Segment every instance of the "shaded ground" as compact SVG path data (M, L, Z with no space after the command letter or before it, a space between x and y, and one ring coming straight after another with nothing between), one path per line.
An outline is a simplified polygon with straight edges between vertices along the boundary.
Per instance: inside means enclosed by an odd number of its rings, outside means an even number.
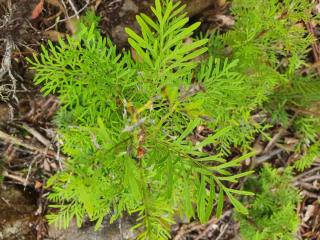
M32 240L36 239L35 224L34 224L37 220L34 214L36 210L36 204L34 196L34 192L30 192L27 188L24 192L23 189L8 185L4 185L1 189L0 196L0 213L0 239L15 240Z
M74 24L70 17L81 13L87 9L92 8L101 18L101 30L103 34L110 37L120 47L127 47L127 38L123 28L128 25L137 30L135 15L141 11L148 11L150 5L153 1L128 0L92 1L75 1L76 13L68 1L46 0L0 0L0 57L2 64L0 74L1 85L0 92L0 162L4 178L4 182L0 190L0 239L8 240L21 239L69 239L102 239L107 235L111 239L128 239L133 238L129 230L131 223L129 218L110 226L105 221L104 228L99 232L94 232L92 226L88 224L78 231L74 226L67 231L58 231L54 228L48 226L44 217L48 210L48 204L46 199L47 191L44 187L47 178L63 167L63 161L65 157L60 151L60 144L56 135L52 118L58 107L58 99L54 96L43 97L32 83L33 73L28 70L25 58L39 51L40 43L49 39L54 41L59 37L72 32ZM296 176L295 185L301 189L302 203L298 208L302 222L299 235L309 239L320 239L320 206L318 200L320 196L320 160L304 173ZM212 218L208 224L202 225L196 222L188 224L179 224L173 228L173 240L188 239L233 239L237 234L239 225L232 220L232 211L228 209L220 220ZM254 160L258 165L266 161L272 162L276 165L284 165L298 157L287 153L286 148L292 148L299 140L293 133L280 127L273 127L272 138L270 142L261 142L258 137L254 147L260 152ZM227 6L223 0L196 0L188 2L189 12L193 20L203 20L202 30L211 30L218 27L225 29L233 25L233 19L227 13ZM314 46L313 57L315 62L319 60L318 46ZM310 30L317 34L317 30L312 25Z

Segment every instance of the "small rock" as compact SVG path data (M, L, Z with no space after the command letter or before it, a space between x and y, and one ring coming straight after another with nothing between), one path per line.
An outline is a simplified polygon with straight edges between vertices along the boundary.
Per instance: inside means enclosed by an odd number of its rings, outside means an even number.
M0 191L0 239L8 239L31 240L36 238L35 229L31 226L34 226L36 220L34 215L35 209L36 211L35 199L32 199L31 195L21 189L16 188L13 186L9 185L5 188L1 188Z
M137 13L138 13L139 9L137 5L131 0L125 0L122 6L119 14L122 17L123 16L125 12L130 11Z
M112 224L109 224L108 219L104 221L100 230L94 231L94 225L86 226L79 228L76 225L75 220L71 223L68 229L59 229L52 225L49 226L49 239L62 240L124 240L135 239L135 233L130 230L133 226L132 220L128 218L121 219L121 234L120 231L120 226L118 221Z
M122 45L126 44L128 37L128 36L125 31L125 26L123 25L118 25L112 29L112 33L111 34L114 42L118 44L118 45Z

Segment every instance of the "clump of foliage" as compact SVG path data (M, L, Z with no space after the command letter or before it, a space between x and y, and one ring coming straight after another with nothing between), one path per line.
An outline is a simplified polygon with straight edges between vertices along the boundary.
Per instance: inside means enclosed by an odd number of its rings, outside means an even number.
M294 122L294 128L296 129L297 133L301 139L295 150L297 154L301 155L300 159L294 163L294 167L299 171L302 171L310 167L316 159L318 159L320 155L320 143L319 139L320 127L320 118L312 116L304 116L297 118Z
M128 28L129 42L137 56L133 59L128 51L119 52L110 40L102 37L97 29L97 19L91 14L88 18L95 22L89 27L86 21L79 25L79 31L74 37L67 37L66 41L60 40L55 47L50 41L47 48L43 47L41 55L29 61L36 72L35 82L42 85L44 94L59 93L61 104L56 120L63 143L63 151L70 156L66 164L66 169L52 177L47 184L54 189L48 198L57 204L52 206L60 211L56 214L49 215L49 221L67 227L71 219L75 217L80 227L85 216L96 222L98 227L106 215L111 215L111 221L118 219L125 212L138 214L139 239L169 239L171 226L177 213L185 219L198 218L205 223L215 211L216 216L221 214L226 197L240 213L247 213L247 209L237 200L236 195L252 195L251 192L230 188L230 183L236 183L240 177L247 176L251 171L232 174L240 166L241 162L251 156L250 146L257 133L264 131L269 125L251 117L257 111L268 112L274 121L285 125L291 122L306 139L305 143L317 143L317 136L308 130L318 121L302 114L295 119L290 112L291 108L306 107L319 99L320 84L312 74L305 77L300 74L301 68L308 68L306 61L310 45L314 40L302 24L312 19L310 1L277 1L233 0L232 12L237 21L233 29L223 34L214 34L209 38L191 39L200 22L189 25L184 6L169 0L156 0L153 9L154 19L142 14L136 17L141 29L141 35ZM250 213L259 224L267 218L282 221L277 215L284 217L279 209L260 209L261 217L252 214L250 206ZM196 139L198 125L211 130L205 139ZM274 186L289 184L284 174L270 182ZM235 147L245 154L238 158L233 158L232 151ZM260 196L271 186L261 181ZM287 199L293 203L286 211L290 216L297 200ZM276 172L272 170L265 170L265 179ZM295 199L296 191L290 189L291 197ZM203 151L208 146L214 151Z
M207 221L213 212L213 207L216 203L216 216L221 214L226 196L239 212L246 213L246 208L236 199L235 195L253 195L249 192L228 188L228 182L236 183L238 179L251 173L250 171L232 175L231 168L239 166L241 162L251 156L251 153L226 161L223 156L223 152L206 152L202 150L205 146L220 146L218 139L232 130L229 126L220 126L215 123L217 118L223 117L214 112L215 107L221 109L221 97L232 89L216 88L220 81L240 81L242 75L232 70L238 61L221 61L212 59L202 64L194 60L206 51L207 39L194 40L190 43L185 42L201 24L196 23L186 27L188 20L183 6L176 2L156 0L152 11L155 16L155 21L143 14L136 17L141 29L141 36L127 28L130 44L138 56L135 62L128 52L117 53L112 41L102 38L94 26L88 27L82 24L81 31L74 38L67 37L66 42L61 39L56 47L50 41L47 48L43 47L41 55L30 61L36 72L35 83L43 85L42 90L45 94L58 93L61 101L61 107L56 119L63 142L63 151L70 156L65 170L52 177L47 184L53 188L48 198L58 204L51 206L59 210L57 214L49 215L49 223L54 222L66 227L71 219L75 217L80 227L85 216L96 222L98 227L106 215L112 215L111 221L121 217L123 212L138 213L136 228L140 228L139 239L168 239L170 235L170 226L174 221L174 215L178 213L183 217L188 219L197 217L203 222ZM194 144L188 139L199 125L211 126L212 132L207 138ZM239 88L235 85L234 92Z
M263 129L261 125L268 128L268 125L253 123L251 116L253 112L262 111L270 115L274 123L280 124L286 128L292 125L294 130L299 133L303 144L298 146L296 150L304 156L298 164L301 170L312 163L319 141L317 134L319 133L319 115L309 116L312 112L298 110L308 109L315 103L320 101L320 82L313 66L308 63L311 45L316 39L309 33L306 26L308 22L318 22L318 20L312 13L313 4L308 0L296 1L287 0L283 1L274 0L268 1L242 0L233 0L231 10L235 18L235 25L233 29L222 34L218 32L212 35L209 42L209 51L211 55L217 56L221 59L238 59L239 61L233 70L244 75L240 81L236 82L237 86L242 86L243 91L235 93L231 90L235 87L233 81L218 82L226 89L231 89L227 102L234 97L235 105L226 109L231 113L222 115L226 117L218 125L234 125L233 132L227 137L228 141L238 143L243 146L250 143L256 132ZM308 146L313 146L309 154ZM301 72L308 71L307 75ZM291 114L297 112L298 116ZM238 122L238 127L233 123Z
M297 189L292 186L292 173L290 168L287 168L281 172L268 166L261 169L258 179L251 178L247 183L250 187L249 189L257 193L255 200L251 201L249 205L249 212L248 216L238 215L240 222L240 232L244 240L267 240L271 239L292 240L297 232L299 224L299 217L296 211L296 207L299 201L299 194Z

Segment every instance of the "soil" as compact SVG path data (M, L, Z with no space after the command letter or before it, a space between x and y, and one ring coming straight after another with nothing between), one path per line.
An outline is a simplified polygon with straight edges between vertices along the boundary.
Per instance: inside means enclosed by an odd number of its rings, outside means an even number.
M32 240L36 239L36 232L34 223L36 222L36 218L35 213L37 208L36 201L33 191L28 189L24 189L20 186L10 185L2 185L0 193L0 239L13 240Z

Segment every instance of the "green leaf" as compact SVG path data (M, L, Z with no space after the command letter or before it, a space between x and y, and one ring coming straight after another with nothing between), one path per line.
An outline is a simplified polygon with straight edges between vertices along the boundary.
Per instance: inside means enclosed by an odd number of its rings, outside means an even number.
M253 193L248 191L233 189L229 188L228 191L232 193L234 193L240 195L252 196L256 194Z
M226 160L222 158L221 159L222 154L216 154L218 155L214 155L201 158L197 158L196 161L203 162L208 162L206 161L211 162L211 161L214 162L218 162L222 163L226 162Z
M195 119L190 121L188 124L187 128L184 130L176 141L176 143L181 143L186 137L190 135L195 128L200 124L201 120L198 118Z
M222 214L224 203L224 192L222 188L220 188L220 189L217 202L216 217L219 218L220 218L220 217Z
M225 189L225 192L232 205L234 206L237 211L243 214L248 214L248 212L247 208L243 206L244 205L240 203L229 191L229 189Z
M137 44L139 44L141 48L148 48L148 44L149 46L148 42L144 41L146 40L142 38L132 30L129 28L125 28L126 33L134 40L135 40ZM146 29L141 29L144 30Z
M215 170L219 170L232 167L239 166L240 163L245 160L255 155L255 153L253 152L249 152L251 153L248 153L238 158L232 160L228 162L218 165L219 166L210 167L210 169Z
M130 38L129 37L128 41L131 46L136 50L138 57L139 55L142 59L144 61L151 67L153 67L153 64L148 53L143 50L137 42Z
M172 47L178 43L182 40L183 40L190 36L193 32L195 30L200 26L200 22L198 22L193 24L187 28L186 28L180 33L171 40L167 42L164 48L164 51Z
M178 21L173 25L164 33L164 37L170 36L171 34L180 29L188 23L189 19L188 18L184 18L182 19L179 21Z
M216 143L216 140L227 133L228 132L230 131L231 127L226 127L220 130L216 133L213 135L209 136L199 144L195 147L200 148L201 148L211 144Z
M141 27L142 30L142 34L144 34L144 39L148 39L147 38L151 39L155 38L153 36L153 34L151 30L146 22L142 17L142 16L137 15L136 17L137 21Z
M192 199L190 193L191 193L191 189L190 186L192 186L192 185L188 178L186 178L184 179L183 196L183 201L184 205L183 210L184 210L183 215L185 215L188 220L192 217L194 216L194 210L191 199Z
M212 212L215 199L216 195L215 189L215 185L214 182L212 178L210 178L209 181L210 189L210 193L207 203L206 211L205 222L206 222L210 219Z
M245 176L252 175L250 174L254 173L254 171L248 171L234 175L230 176L218 177L219 180L228 181L236 183L238 181L237 179Z
M138 171L132 159L128 158L124 158L125 168L125 178L124 180L125 182L128 186L130 191L131 191L135 201L139 201L141 198L141 193L138 181L136 177L137 171Z
M150 26L157 32L159 32L159 26L149 17L143 13L139 15L141 16L141 18Z
M167 194L166 199L171 199L173 191L174 184L173 180L174 181L173 177L174 175L173 171L174 171L172 160L170 157L168 160L167 158L167 171L168 175L167 182Z
M204 45L208 42L208 39L203 39L190 43L184 44L182 47L175 51L176 54L184 54L189 52ZM204 52L205 52L209 49L205 48L202 48L202 50L200 49L198 49ZM196 56L189 55L193 56L189 59L192 59L196 57ZM201 52L197 57L198 56L202 54Z
M206 187L204 177L201 177L200 182L200 186L198 187L197 200L197 210L198 216L202 224L203 223L205 222L205 217L206 211L205 207L206 203Z

